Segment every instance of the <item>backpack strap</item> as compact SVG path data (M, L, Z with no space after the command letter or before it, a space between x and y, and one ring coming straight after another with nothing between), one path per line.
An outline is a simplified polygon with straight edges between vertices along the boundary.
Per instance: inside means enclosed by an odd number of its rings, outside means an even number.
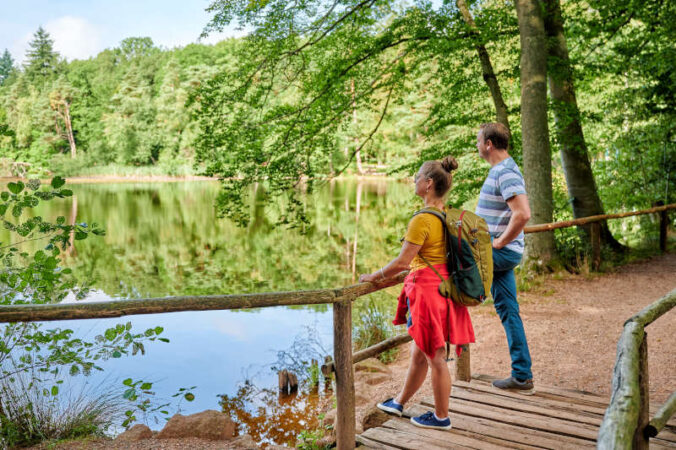
M456 272L459 264L458 261L459 259L453 250L453 248L449 240L451 237L450 229L446 221L446 217L445 213L435 209L429 208L425 208L418 211L412 216L414 217L419 214L427 213L435 216L440 219L444 228L446 232L446 236L448 255L451 262L448 269L453 268L450 272L451 272L451 276Z
M434 215L440 219L446 232L446 240L450 239L450 235L447 223L446 222L446 215L442 212L432 209L424 209L414 213L414 217L419 214L426 213ZM446 339L446 362L449 362L453 360L450 356L450 305L451 299L447 298L446 306L447 306L447 319L449 335ZM430 269L431 268L443 283L445 280L441 275L422 254L418 253L418 255ZM452 250L452 246L448 245L448 248L451 254L451 258L455 256Z

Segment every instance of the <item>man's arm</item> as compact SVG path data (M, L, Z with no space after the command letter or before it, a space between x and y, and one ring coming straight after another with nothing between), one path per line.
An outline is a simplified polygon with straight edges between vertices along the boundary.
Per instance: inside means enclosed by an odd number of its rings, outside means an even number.
M531 214L527 194L518 194L507 200L507 206L512 210L512 215L506 229L499 238L494 239L492 244L493 248L500 249L504 247L515 239L521 232L530 218Z

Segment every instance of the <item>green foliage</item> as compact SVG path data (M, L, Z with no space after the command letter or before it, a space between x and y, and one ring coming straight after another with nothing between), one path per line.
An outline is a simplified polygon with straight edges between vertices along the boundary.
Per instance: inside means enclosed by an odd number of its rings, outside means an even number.
M392 313L376 302L369 298L365 308L358 312L358 316L353 325L353 345L356 351L364 349L383 341L395 335L395 330L391 323ZM393 348L378 355L378 359L385 363L391 362L395 359L398 352L398 348Z
M6 48L0 58L0 87L14 70L14 61Z
M39 84L45 82L57 72L58 68L58 53L53 50L53 40L43 28L40 26L33 36L33 40L29 44L29 49L26 54L26 60L24 64L26 76L28 79Z
M0 243L0 305L59 303L69 296L76 300L83 298L88 291L87 282L76 278L72 270L61 266L61 254L69 249L74 241L81 241L93 236L103 236L106 232L96 223L67 223L65 216L58 216L53 223L34 213L41 203L71 197L73 192L65 186L65 179L55 176L48 185L42 185L40 180L10 182L0 194L0 220L8 233L9 241ZM163 331L161 327L150 328L141 333L134 333L129 322L109 328L90 341L75 337L72 329L49 328L37 323L11 323L0 327L0 385L5 387L13 385L25 379L30 391L35 386L40 386L45 397L58 398L60 385L64 376L88 375L92 370L103 370L96 364L100 360L145 353L145 343L157 340L168 341L160 336ZM1 395L0 400L0 419L8 421L22 429L31 424L17 425L18 418L25 407L11 402L18 401L31 407L34 403L21 396ZM29 243L38 245L37 249L29 252L23 248ZM9 411L15 411L15 416L8 416Z
M164 416L167 421L169 418L169 408L172 402L157 402L155 396L155 392L152 391L153 383L142 380L135 381L131 378L126 378L122 383L125 388L122 396L126 401L130 402L129 409L125 410L124 415L125 417L121 425L128 429L134 422L139 421L137 414L143 418L143 421L147 423L149 418L153 417L157 421L157 414ZM176 393L171 396L175 398L180 397L176 406L177 410L180 411L180 402L184 400L188 402L194 401L195 397L192 391L197 387L193 386L189 388L181 387Z
M31 381L27 374L14 376L13 380L4 379L0 381L1 406L0 423L0 447L28 446L45 440L75 439L94 436L104 436L117 421L121 419L121 396L113 390L101 390L101 385L95 390L82 390L73 392L72 388L60 389L65 379L60 378L50 387L51 382L39 382Z

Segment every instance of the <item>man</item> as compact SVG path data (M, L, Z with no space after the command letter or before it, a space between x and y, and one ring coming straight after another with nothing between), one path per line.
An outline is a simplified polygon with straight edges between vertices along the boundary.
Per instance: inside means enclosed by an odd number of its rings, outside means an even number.
M509 131L505 126L499 123L481 124L477 137L477 146L480 156L490 164L491 168L480 192L476 213L486 220L492 239L494 266L494 276L491 291L494 301L495 308L501 320L506 333L512 365L512 372L509 378L493 381L493 387L511 390L531 396L534 392L531 368L531 360L523 324L519 314L514 269L521 261L524 247L524 227L530 218L530 209L522 175L517 165L508 153Z

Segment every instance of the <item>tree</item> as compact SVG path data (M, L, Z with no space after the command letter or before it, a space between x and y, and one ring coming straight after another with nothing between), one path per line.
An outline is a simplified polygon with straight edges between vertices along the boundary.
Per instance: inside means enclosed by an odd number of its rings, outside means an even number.
M33 36L33 40L29 44L30 49L26 52L26 62L24 63L25 73L29 80L39 82L43 82L57 72L58 53L53 50L53 45L54 41L50 38L49 34L40 26Z
M548 38L548 78L558 142L560 147L562 165L570 200L575 218L604 214L603 206L596 185L582 128L580 113L575 93L574 76L570 61L563 23L560 0L548 0L546 4L545 27ZM607 222L601 222L603 240L616 249L623 248L613 237L608 228ZM590 226L585 226L584 229L590 237Z
M77 90L64 80L60 79L49 94L50 107L54 112L56 116L55 123L57 134L65 138L69 143L71 158L76 158L77 151L76 146L72 123L71 106L73 99L77 94Z
M516 0L515 3L519 22L521 51L520 69L521 75L521 114L524 176L531 210L531 223L535 224L552 222L553 214L552 171L547 112L547 63L546 58L547 52L542 5L539 0ZM526 236L527 259L546 265L556 256L553 232L530 234Z
M11 56L11 55L6 48L0 58L0 87L4 82L14 70L14 61Z

